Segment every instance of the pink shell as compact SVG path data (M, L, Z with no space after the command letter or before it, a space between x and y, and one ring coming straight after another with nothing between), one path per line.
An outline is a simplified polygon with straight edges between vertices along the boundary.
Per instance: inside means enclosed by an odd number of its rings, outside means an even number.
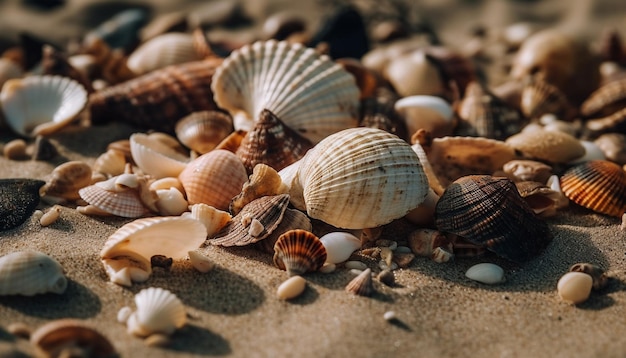
M88 203L102 210L117 216L131 218L138 218L148 213L148 209L142 203L136 191L132 190L128 190L116 192L106 190L97 185L90 185L79 190L80 197Z

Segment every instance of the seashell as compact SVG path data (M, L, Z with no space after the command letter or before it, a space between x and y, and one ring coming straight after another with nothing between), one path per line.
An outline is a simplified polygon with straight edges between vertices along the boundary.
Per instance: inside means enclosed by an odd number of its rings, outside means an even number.
M135 296L135 302L137 309L130 316L127 321L128 332L137 336L145 337L155 333L161 333L167 335L171 335L175 330L185 326L187 317L184 304L181 301L174 293L162 288L149 287L140 291Z
M36 356L43 357L89 356L95 358L103 358L115 356L118 354L110 340L97 330L85 322L77 319L64 318L48 322L38 328L30 335L30 344L35 347Z
M285 184L290 185L291 202L298 209L305 210L310 217L319 219L338 228L357 229L378 227L401 217L424 201L428 193L428 181L418 157L408 144L394 135L378 129L363 127L344 130L329 136L319 143L300 160L295 176L289 180L285 175L289 173L289 166L279 172Z
M426 95L435 96L442 95L445 91L445 85L441 75L437 67L427 56L425 51L418 50L404 54L393 59L386 66L384 72L384 77L388 80L399 95L403 97L418 95Z
M558 118L567 120L572 118L575 110L569 102L567 98L560 89L545 81L532 78L525 85L521 94L520 105L522 113L529 119L536 119L545 114L555 114Z
M58 76L67 77L77 82L84 87L88 93L92 93L94 90L89 79L86 76L71 65L66 55L52 46L48 45L44 45L42 48L43 56L41 61L42 71L44 75Z
M235 215L240 212L242 208L252 201L263 196L272 195L276 195L285 193L289 190L282 182L282 180L275 169L265 164L256 164L247 182L243 185L241 193L233 198L229 206L229 211Z
M520 196L513 182L506 178L499 178L488 176L466 176L457 180L447 188L437 204L435 222L438 230L460 236L474 244L483 246L501 256L515 262L521 262L526 261L539 254L548 245L552 238L547 224L536 216L528 205Z
M149 190L154 191L161 189L166 189L175 188L182 192L184 192L182 185L178 179L174 177L167 177L159 179L152 181L150 181L149 186Z
M233 197L240 193L241 189L247 178L246 169L236 155L229 151L220 149L204 154L190 162L178 177L185 190L189 204L204 203L221 210L227 210L230 202Z
M585 127L588 133L586 134L589 136L595 137L601 134L609 132L615 132L624 133L626 130L626 107L625 107L605 117L597 118L585 121Z
M104 153L99 156L96 159L92 167L94 173L96 172L114 176L124 173L125 168L126 164L126 158L123 152L113 149L109 149Z
M173 187L168 189L160 189L155 191L158 197L156 204L159 214L166 216L173 216L180 215L187 210L188 204L183 195L178 189Z
M44 227L48 226L52 224L58 220L60 216L61 208L59 205L55 205L49 210L41 217L39 221L41 226Z
M197 250L193 250L188 252L189 259L193 267L199 272L204 273L211 271L215 267L215 263L208 258L208 257L201 253Z
M317 236L308 231L302 230L291 230L281 235L277 241L274 248L275 252L273 257L273 261L276 266L282 270L286 270L290 276L301 275L308 272L313 272L319 270L326 261L327 256L325 248Z
M581 104L580 111L584 117L605 116L609 115L623 108L626 103L626 78L619 78L621 79L611 81L601 86L589 95L589 97Z
M626 210L626 172L618 165L609 161L597 160L583 163L568 169L560 178L560 184L563 192L570 200L579 205L600 213L616 217L621 217Z
M40 201L40 188L46 183L40 180L19 178L17 179L0 179L0 231L8 230L17 227L23 223L32 215Z
M132 189L120 189L112 190L112 188L104 187L104 183L101 182L82 188L78 191L81 198L91 205L107 213L121 217L134 218L140 217L148 213L148 209L144 205L137 190ZM114 182L116 178L108 179L107 183Z
M569 272L580 272L585 273L591 276L593 281L592 288L595 290L600 290L607 286L609 278L603 269L598 266L594 264L588 263L577 263L570 267Z
M513 181L533 181L543 183L545 183L552 174L552 167L541 162L529 160L511 160L503 165L502 169Z
M431 229L419 229L410 233L408 239L408 243L412 253L421 256L428 257L437 262L446 262L447 260L443 261L439 260L445 257L449 259L451 257L443 256L439 249L440 248L452 254L453 250L452 241L439 231Z
M87 104L87 92L79 83L66 77L54 76L30 76L20 79L13 79L6 81L0 93L0 101L5 121L14 132L25 137L34 137L38 135L49 135L61 129L74 120ZM28 103L38 103L34 106Z
M240 158L248 173L252 173L254 167L258 164L265 164L278 171L300 159L313 145L310 141L288 127L277 117L270 110L264 109L260 114L258 119L242 140L239 147L235 153Z
M480 263L470 267L466 272L465 276L471 280L486 284L493 285L505 282L505 275L504 271L500 266L490 263Z
M92 124L103 124L113 119L135 125L145 129L151 129L168 133L174 133L175 123L181 118L193 112L216 109L210 86L215 69L222 61L215 59L210 60L190 62L182 64L169 66L104 89L91 94L89 98L91 118Z
M568 134L561 132L541 130L535 130L531 131L523 131L506 139L507 144L523 153L526 157L554 163L566 163L581 157L585 154L585 148L576 138Z
M434 170L429 161L426 153L423 147L418 143L414 143L411 147L418 157L423 166L423 168L428 180L430 188L425 201L426 203L429 199L430 191L431 190L438 196L442 194L445 189L442 185L434 171ZM419 135L424 133L423 129L416 132Z
M230 116L222 112L216 111L200 111L192 113L178 121L175 128L176 135L183 145L200 154L204 154L212 150L234 130L232 120Z
M87 163L80 161L70 161L57 166L52 172L50 178L42 189L42 192L47 196L64 198L68 200L75 200L80 198L79 190L91 184L92 173L92 169Z
M19 78L23 76L23 71L19 65L12 61L6 58L0 58L0 89L7 80Z
M626 135L618 133L609 133L599 136L594 142L602 151L607 159L616 163L622 165L626 164Z
M220 107L229 111L233 117L235 129L251 130L263 109L271 111L289 127L315 144L327 136L343 129L356 126L359 91L352 76L339 65L332 62L328 57L319 55L312 49L296 44L271 40L247 45L233 52L218 69L211 85L214 93L215 101Z
M359 119L359 126L380 129L396 135L400 138L406 140L408 140L407 127L403 119L396 111L392 102L379 97L372 98L366 98L361 100L361 109Z
M175 260L185 258L189 251L196 249L206 240L206 229L200 221L190 218L185 218L178 216L171 217L158 217L137 219L121 227L107 239L100 253L100 257L106 272L112 282L125 286L132 286L132 281L147 280L151 272L150 258L154 255L164 255Z
M148 174L158 179L166 177L176 177L184 170L189 160L190 159L168 146L146 134L140 133L135 133L130 136L130 146L132 157L134 161L144 173Z
M27 158L27 146L26 142L22 139L18 138L10 141L5 144L2 149L4 157L10 160L23 160Z
M83 45L83 50L84 54L92 56L98 70L97 77L101 78L110 84L118 84L122 82L130 80L136 77L136 74L129 69L126 63L127 59L123 52L120 50L114 50L99 37L92 37L86 36Z
M63 268L60 263L51 257L43 253L36 251L16 251L0 257L0 296L11 295L16 295L31 296L50 292L52 293L61 294L65 292L68 283L67 279L63 274Z
M451 134L456 124L453 110L449 103L440 97L421 95L415 95L413 96L405 97L395 102L394 107L404 118L408 132L411 136L420 129L424 129L434 137L442 137Z
M207 237L212 237L225 227L231 220L232 216L227 212L215 208L206 204L199 203L190 206L190 217L202 222L206 228L207 233Z
M372 295L374 291L371 269L367 268L358 275L347 284L345 288L346 292L356 295L368 297Z
M239 147L241 143L247 132L242 130L236 130L229 135L217 145L214 149L223 149L235 153Z
M194 44L194 39L192 35L187 33L172 32L159 35L143 43L130 54L127 61L127 65L129 69L138 75L142 75L146 73L172 65L201 60L205 57L196 51Z
M304 291L306 287L306 280L300 276L296 275L291 277L280 284L278 288L276 293L278 298L282 300L289 300L297 297L301 295Z
M599 48L598 50L604 62L610 62L617 63L622 65L626 63L626 50L624 47L623 41L619 33L616 29L610 29L603 32L599 42L600 42Z
M353 252L361 248L361 242L359 238L347 232L330 232L330 233L323 235L320 239L326 250L327 254L326 262L337 264L346 261L351 256Z
M546 217L554 216L561 203L565 199L562 192L554 190L547 186L539 182L531 181L523 181L517 182L515 184L520 195L528 204L535 214L545 218Z
M273 230L273 232L264 239L255 243L254 247L261 251L270 254L274 254L274 246L279 237L284 233L291 230L299 229L307 231L312 231L312 224L307 215L298 210L286 208L281 221L277 228Z
M213 237L209 237L209 242L214 245L227 246L242 246L254 243L264 239L276 229L280 223L287 208L289 201L289 194L282 194L273 196L264 196L249 203L221 230Z
M593 281L592 277L586 273L578 272L568 272L560 278L557 284L557 289L559 297L565 302L576 305L585 301L589 298L592 289Z

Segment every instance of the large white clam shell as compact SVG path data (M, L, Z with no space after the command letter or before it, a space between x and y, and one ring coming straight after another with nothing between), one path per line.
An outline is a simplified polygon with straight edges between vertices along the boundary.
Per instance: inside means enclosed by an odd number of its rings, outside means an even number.
M50 292L60 294L66 291L68 281L63 274L63 269L59 262L47 255L43 253L35 251L17 251L0 257L0 296L7 295L18 295L31 296Z
M185 306L177 296L170 291L160 288L151 287L141 290L135 297L135 303L138 309L131 314L127 321L128 332L140 336L147 336L151 334L158 333L169 335L186 324L186 317Z
M190 159L178 152L174 149L166 145L159 140L142 133L136 133L130 136L130 148L133 159L139 168L146 173L158 179L166 177L176 177L183 171Z
M81 84L69 78L58 76L29 76L24 78L7 80L4 85L0 94L1 105L7 124L18 134L28 137L33 137L39 135L48 135L60 129L68 124L83 110L87 102L87 92Z
M220 107L229 111L233 117L235 129L250 130L263 109L268 109L292 129L298 132L315 144L325 137L340 130L356 126L359 106L359 90L352 75L325 56L318 54L314 49L295 44L270 40L245 46L233 52L216 71L212 83L215 101Z
M148 40L131 53L127 61L128 68L138 75L142 74L171 65L188 62L201 60L202 58L195 49L193 37L191 34L183 33L166 33Z
M168 217L155 217L138 219L123 226L109 237L100 253L101 259L106 271L112 282L126 286L132 285L132 281L146 281L151 272L150 258L155 255L162 255L176 259L186 258L188 252L198 248L206 238L206 229L200 221L194 219L177 216Z

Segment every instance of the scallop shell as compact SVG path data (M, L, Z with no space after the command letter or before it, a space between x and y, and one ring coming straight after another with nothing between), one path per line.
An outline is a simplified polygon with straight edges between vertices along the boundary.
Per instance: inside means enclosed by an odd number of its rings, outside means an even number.
M19 178L17 179L0 179L0 231L8 230L16 227L22 224L32 215L40 201L40 189L46 182L34 179L27 179Z
M562 119L570 119L574 111L566 96L556 87L545 81L535 79L528 82L524 87L521 94L520 106L523 114L530 119L537 119L546 114L553 114Z
M63 269L59 262L47 255L43 253L35 251L17 251L0 257L0 296L9 295L18 295L31 296L50 292L58 294L64 293L67 287L68 282L66 278L63 274Z
M66 77L54 76L29 76L24 78L7 80L0 93L0 101L6 122L14 132L26 137L34 137L38 135L49 135L59 130L74 120L87 104L87 93L83 86L77 82ZM38 105L29 105L36 102Z
M325 262L327 257L326 250L319 238L309 231L301 230L291 230L281 235L275 244L275 251L273 259L274 264L282 270L286 270L290 276L301 275L308 272L313 272L319 270Z
M609 115L619 109L623 108L626 102L626 78L622 78L617 80L611 81L601 86L592 93L590 95L582 104L580 108L581 114L586 117L601 116Z
M367 268L349 282L345 289L346 292L356 295L369 297L374 291L372 275L371 269Z
M319 55L315 50L298 44L292 44L270 40L245 46L233 52L216 72L212 85L216 104L232 113L236 129L250 130L264 108L270 110L288 126L315 144L327 136L343 129L356 126L356 121L359 104L359 90L352 76L339 65L331 61L328 57Z
M266 195L276 195L285 193L289 190L282 182L282 180L277 171L271 167L265 164L256 164L247 182L243 185L241 193L233 198L229 206L229 211L234 215L238 214L249 202Z
M133 160L142 171L158 179L166 177L177 177L185 168L189 160L189 158L150 136L142 133L136 133L130 136L130 147Z
M562 132L539 129L537 130L526 130L507 138L506 143L512 147L518 150L528 157L552 163L566 163L585 155L585 149L578 139L568 134Z
M30 337L30 342L35 348L37 357L52 357L75 356L78 350L81 355L88 356L95 358L105 358L115 356L118 354L109 339L104 336L100 332L83 321L75 319L64 318L48 322L35 330Z
M127 323L129 332L138 336L144 337L156 333L160 333L168 335L172 334L177 329L183 327L186 323L186 315L185 306L177 296L168 290L161 288L150 287L142 290L135 295L135 303L138 309L129 316Z
M284 175L297 166L284 168L280 173L284 183L290 186L291 203L298 209L305 210L309 216L340 228L357 229L378 227L403 216L424 201L428 193L428 180L417 155L408 144L396 136L381 130L372 128L352 128L333 134L319 143L298 162L296 173L292 179L287 179Z
M145 42L132 52L128 58L127 65L130 70L139 75L172 65L188 62L202 60L203 56L196 52L194 44L194 39L192 35L187 33L177 33L173 32L163 34L155 37Z
M188 252L198 248L206 239L206 229L200 221L194 219L177 216L172 217L158 217L137 219L121 227L107 239L100 253L101 260L112 282L126 286L132 285L132 281L146 280L151 272L150 260L152 256L159 255L170 257L175 260L185 258Z
M92 178L92 169L87 163L80 161L70 161L57 166L52 172L50 178L42 189L42 191L46 196L58 197L70 200L80 199L79 190L91 184Z
M351 256L353 252L361 248L361 240L352 234L344 232L330 232L330 233L323 235L320 239L325 248L327 253L327 257L326 261L335 264L346 261Z
M501 256L515 262L521 262L526 261L539 254L548 244L551 240L552 236L546 223L535 215L532 210L519 194L513 182L506 178L499 178L488 176L466 176L459 179L449 186L439 200L436 207L436 226L440 231L458 235L475 244L483 246Z
M192 113L178 121L175 129L176 135L183 145L200 154L204 154L212 150L234 130L232 120L230 116L222 112L216 111L200 111Z
M222 60L215 60L198 61L169 66L104 89L91 94L89 98L91 118L92 123L101 124L114 120L120 121L135 125L141 128L162 131L168 133L174 133L175 124L181 118L193 112L216 109L210 86L215 69Z
M274 246L279 237L284 233L292 230L299 229L312 232L312 224L307 215L296 209L287 208L284 213L279 225L271 234L264 239L255 243L253 247L263 252L270 254L274 254Z
M189 204L204 203L221 210L227 210L230 202L232 198L241 192L241 188L247 179L247 174L245 168L237 156L231 152L219 149L221 150L214 150L201 156L190 162L180 174L179 179L185 190Z
M579 205L600 213L616 217L621 217L626 211L626 172L618 165L608 161L596 160L584 163L573 167L566 171L560 178L560 182L563 193L572 201Z
M98 183L79 189L79 196L89 204L107 213L121 217L134 218L140 217L148 213L148 209L144 205L137 191L133 189L115 190L110 190L102 185L105 183ZM115 180L115 177L108 180Z

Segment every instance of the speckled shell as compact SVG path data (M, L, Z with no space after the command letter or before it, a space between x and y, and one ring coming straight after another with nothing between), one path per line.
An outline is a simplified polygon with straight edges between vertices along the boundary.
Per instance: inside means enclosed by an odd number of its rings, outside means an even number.
M587 162L573 167L568 170L561 176L560 181L561 187L563 192L569 199L577 204L597 212L616 217L621 217L626 211L626 172L618 165L608 161L597 160Z
M89 352L92 358L106 358L117 355L115 348L108 338L84 321L76 319L64 318L47 322L35 330L30 337L30 342L34 347L36 352L36 356L43 357L49 357L66 354L73 349L77 348L83 352Z
M326 249L318 237L308 231L296 229L288 231L281 235L276 242L274 248L275 251L273 259L274 264L282 270L286 270L290 276L301 275L308 272L313 272L319 270L325 262L327 257Z
M536 159L553 163L565 163L581 157L585 154L585 149L578 139L564 132L552 131L539 129L535 130L526 130L507 138L506 143L521 152L527 157L532 159Z
M428 180L417 155L408 144L396 136L381 130L372 128L353 128L336 133L326 138L306 154L297 164L297 171L292 179L285 178L289 171L289 167L279 172L285 184L290 185L291 202L298 209L305 210L310 217L322 220L331 225L342 228L355 229L371 228L383 225L403 216L424 201L428 192Z
M176 329L180 328L186 324L186 315L185 306L177 296L171 292L162 288L151 287L142 290L135 295L136 311L132 313L127 322L129 332L139 336L146 336L156 333L160 333L168 335L173 333Z
M264 108L270 110L288 126L314 143L339 130L356 126L359 104L359 90L353 77L338 64L334 63L326 56L319 55L314 49L295 44L271 40L247 45L233 52L217 70L212 85L216 104L232 113L236 129L250 130Z
M192 113L178 121L175 129L176 135L181 143L190 149L200 154L204 154L212 150L234 130L232 119L228 114L217 111L200 111Z
M80 189L78 192L81 198L91 205L103 211L117 216L131 218L137 218L147 214L148 210L140 199L138 191L133 189L119 190L108 190L100 184L97 183Z
M0 257L0 296L9 295L18 295L31 296L50 292L54 293L61 294L66 290L68 282L66 278L63 274L63 269L59 262L46 254L36 251L18 251Z
M220 64L221 60L211 60L190 62L166 67L91 94L89 99L92 124L100 124L115 120L132 124L144 129L152 129L169 133L174 133L175 124L181 118L191 113L204 110L215 110L217 107L213 101L213 94L210 87L215 68Z
M521 94L520 106L523 114L530 119L537 119L546 114L553 114L562 120L566 120L570 118L573 113L573 109L566 96L558 88L543 80L530 80L525 85Z
M228 210L229 204L233 197L239 194L243 185L247 180L247 174L245 168L237 156L233 153L226 150L214 150L197 158L188 164L178 177L185 190L189 204L204 203L221 210Z
M177 33L173 32L163 34L155 37L145 42L132 52L128 58L127 65L135 74L140 75L171 65L201 60L204 58L195 50L193 35L186 33Z
M15 133L27 137L34 137L38 135L50 135L71 123L87 104L87 93L83 86L77 82L66 77L56 76L29 76L24 78L8 80L3 86L0 95L0 103L6 122ZM35 102L38 105L30 105Z
M488 176L467 176L459 179L449 186L439 200L436 207L435 221L437 228L441 231L459 235L471 242L485 247L500 256L516 262L527 261L540 253L548 244L551 240L552 236L546 223L535 215L527 204L520 196L513 182L506 178L499 178Z
M40 189L46 182L34 179L28 179L18 178L16 179L0 179L0 231L8 230L16 227L22 224L32 215L40 201Z
M135 133L130 136L130 146L132 158L139 168L146 174L148 174L157 179L168 177L176 177L184 170L189 160L189 158L158 140L146 134L140 133Z

